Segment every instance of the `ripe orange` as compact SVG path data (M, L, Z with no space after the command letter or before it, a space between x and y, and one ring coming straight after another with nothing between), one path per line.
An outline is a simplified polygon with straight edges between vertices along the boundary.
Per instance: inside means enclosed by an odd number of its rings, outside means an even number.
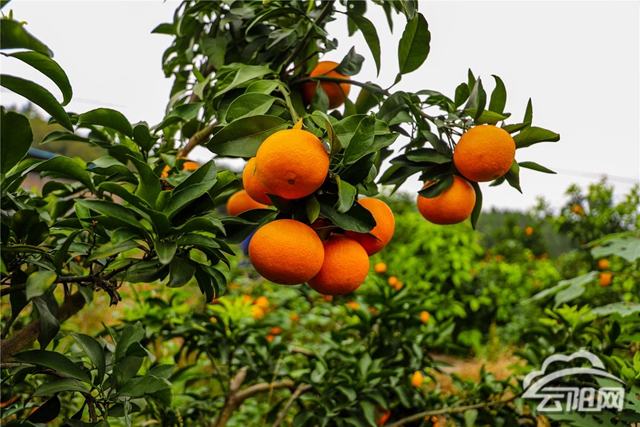
M193 171L197 170L200 166L198 163L191 161L187 161L183 163L182 171ZM160 174L160 178L168 178L170 169L169 165L166 165L161 175Z
M420 318L423 323L427 323L430 319L430 313L427 311L422 311L420 314Z
M253 306L250 310L252 317L257 320L261 319L265 314L265 312L262 308L257 306Z
M298 221L287 219L281 219L268 223L256 231L249 244L249 257L255 269L265 278L275 283L291 285L307 282L319 272L323 264L325 253L322 242L313 229Z
M270 329L270 334L273 335L277 335L282 334L283 330L279 327L278 327L275 326Z
M394 289L397 291L400 291L401 290L403 286L403 282L399 281L394 285Z
M271 334L269 334L268 336L267 334L266 340L271 343L274 340L275 336Z
M246 211L254 209L264 209L268 207L263 204L259 203L250 197L245 190L240 190L232 195L227 202L226 208L228 215L232 216L236 216Z
M370 265L368 256L363 248L355 241L344 235L334 234L328 237L324 244L324 261L320 272L307 282L311 288L324 295L341 295L349 293L356 290L364 281L368 273Z
M382 427L388 420L392 414L390 410L386 412L380 413L379 414L379 410L376 406L376 426L378 427Z
M572 207L572 212L576 214L581 216L584 215L584 211L582 207L578 204L574 204Z
M398 281L397 277L393 276L390 276L388 280L388 284L391 286L395 286L398 282Z
M610 273L602 272L604 273L600 273L599 278L600 286L604 287L609 286L612 280L612 274Z
M411 382L412 386L416 387L420 387L423 383L423 376L421 372L419 371L415 371L412 377Z
M525 234L529 236L531 236L532 235L534 231L532 227L531 228L530 226L525 228Z
M514 160L516 147L514 140L508 132L498 127L491 125L480 125L474 127L463 134L455 148L453 158L456 168L465 178L477 182L491 181L504 175L510 168Z
M339 107L344 103L344 98L349 95L351 85L347 83L338 83L327 81L321 81L320 85L327 95L329 99L329 108L332 109ZM314 77L323 76L346 79L350 79L350 77L341 74L333 70L338 67L338 63L331 61L320 61L310 74L309 77ZM310 104L317 87L317 82L309 82L301 85L302 96L307 106Z
M610 263L607 258L603 258L599 260L598 261L598 268L602 270L609 268L610 264Z
M243 171L242 179L244 188L249 196L257 202L267 205L273 205L272 201L267 195L268 191L256 176L255 169L255 156L247 162Z
M452 185L438 196L433 198L427 198L419 195L417 199L417 205L418 209L424 218L433 223L443 225L460 223L470 216L475 205L476 199L475 191L473 187L468 181L461 177L454 175L454 180ZM427 182L422 189L427 188L433 182Z
M379 274L381 274L387 271L387 266L385 263L381 262L377 263L376 263L374 267L374 271Z
M307 131L295 129L289 129L276 132L265 140L261 145L256 155L255 160L257 177L267 189L270 194L274 194L286 199L297 199L305 197L314 192L324 183L329 169L329 156L321 141L314 135Z
M354 310L359 310L360 307L358 303L354 301L350 301L345 305L347 306Z
M254 304L263 309L267 309L270 303L269 303L268 299L264 296L259 296L254 302Z
M393 236L395 228L395 219L393 213L387 204L380 200L373 198L358 199L358 203L372 214L377 225L369 232L371 235L364 233L359 233L351 231L345 231L345 235L355 240L363 246L369 256L379 252L388 244Z

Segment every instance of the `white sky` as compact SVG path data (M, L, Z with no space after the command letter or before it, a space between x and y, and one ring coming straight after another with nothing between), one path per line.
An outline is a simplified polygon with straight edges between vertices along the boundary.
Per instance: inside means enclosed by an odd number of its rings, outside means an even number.
M431 33L431 53L420 69L406 76L395 89L409 90L434 89L452 97L456 86L466 80L468 67L482 77L487 92L493 89L492 73L499 75L506 85L508 94L506 111L513 113L513 124L521 119L529 97L533 98L534 124L560 133L562 139L556 143L543 143L517 151L516 159L534 161L557 171L559 175L549 175L527 170L521 170L522 195L507 185L489 188L483 183L484 207L522 209L534 206L536 196L544 196L556 208L565 201L564 192L572 182L584 187L608 174L618 197L628 192L634 182L640 181L640 1L613 2L479 1L420 1L420 10L428 20ZM16 19L28 22L27 29L53 49L56 59L68 74L74 90L74 98L66 110L80 113L100 106L118 109L133 123L143 120L155 125L162 120L172 81L164 77L161 67L162 54L172 40L169 36L149 34L158 23L171 21L177 1L42 1L14 0L2 10L6 14L12 8ZM396 34L390 34L381 8L370 3L368 16L375 24L382 42L382 71L378 78L375 74L375 66L361 35L347 38L344 20L331 23L327 29L340 43L338 50L325 58L339 61L353 45L367 60L357 80L374 81L387 88L393 81L397 70L397 46L404 18L396 16ZM16 60L0 57L1 72L33 78L61 99L54 85ZM22 103L23 99L3 89L0 94L3 105ZM189 156L202 162L212 156L206 149L198 148ZM412 179L400 189L416 192L422 184ZM352 99L356 96L357 88L353 86Z

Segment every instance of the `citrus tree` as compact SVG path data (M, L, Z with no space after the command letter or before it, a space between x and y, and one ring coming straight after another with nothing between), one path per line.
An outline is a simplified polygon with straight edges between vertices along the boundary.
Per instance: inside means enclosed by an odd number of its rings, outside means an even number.
M132 123L116 109L100 108L82 113L67 112L64 107L73 96L71 84L49 48L9 14L2 19L2 49L9 58L33 66L60 89L62 102L36 82L2 74L0 84L44 109L63 130L47 134L41 142L74 141L102 148L109 154L88 162L59 155L47 160L26 157L33 135L26 116L2 107L2 225L1 292L11 305L2 329L2 363L13 379L35 372L52 373L60 378L34 393L53 397L31 416L31 422L57 416L61 406L56 393L75 390L84 399L78 417L67 420L68 425L81 425L85 406L91 423L134 411L134 398L166 401L169 385L164 368L137 375L143 359L149 355L140 343L144 334L140 325L112 333L109 343L84 335L74 336L88 362L84 369L58 350L60 323L75 315L97 293L104 292L112 305L118 303L126 283L151 283L176 288L195 282L208 302L226 294L226 269L235 253L231 245L242 242L256 231L249 245L250 260L259 273L273 282L290 285L306 282L320 294L339 295L356 291L369 272L369 258L390 242L394 227L393 211L376 197L380 184L398 187L416 173L426 185L416 196L418 208L426 219L437 224L453 224L469 219L474 227L481 211L482 195L478 182L507 183L519 191L519 167L553 173L539 164L515 159L517 150L545 141L557 141L560 135L534 125L531 100L522 120L507 124L506 87L498 76L489 97L480 78L471 72L450 96L427 88L413 92L393 90L404 76L417 70L428 57L430 37L427 21L414 1L371 3L350 1L234 2L184 1L176 10L173 22L161 24L153 32L174 37L162 60L165 74L174 79L165 118L159 124ZM383 7L390 26L395 13L407 18L398 47L397 78L390 88L356 80L364 60L353 47L338 63L323 60L338 44L326 31L328 21L345 19L351 34L362 32L378 73L382 64L377 27L366 17L367 7ZM216 160L227 157L249 160L240 180L233 171L217 169ZM198 167L185 158L199 144L214 152L216 158ZM20 188L30 173L47 179L40 193ZM403 139L405 144L396 156L390 146ZM354 88L360 89L355 100L348 98ZM26 351L37 339L40 349ZM27 306L32 308L31 315L20 315ZM227 215L217 209L227 204Z

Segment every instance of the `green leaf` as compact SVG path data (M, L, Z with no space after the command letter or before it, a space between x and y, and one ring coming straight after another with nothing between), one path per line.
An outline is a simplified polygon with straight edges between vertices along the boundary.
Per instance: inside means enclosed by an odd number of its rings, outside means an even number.
M276 116L263 115L243 118L234 121L226 126L212 137L204 146L214 153L222 156L243 157L247 158L254 157L263 141L268 137L278 131L288 128L288 122Z
M144 337L145 332L143 328L141 323L139 321L134 324L130 324L126 326L122 332L116 345L116 348L114 356L116 361L118 361L124 357L130 345L134 343L139 343Z
M193 201L205 195L210 188L214 185L214 182L203 182L201 183L195 184L185 188L180 191L174 191L169 201L166 205L163 211L168 217L170 219L172 218L185 208ZM208 193L205 198L209 198Z
M30 300L35 297L38 297L44 294L55 281L58 275L53 271L38 271L29 275L26 285L26 296L28 300Z
M442 164L447 163L452 161L452 156L448 154L440 153L434 149L428 148L422 148L420 149L414 150L406 152L406 158L413 162L429 162L438 164Z
M454 178L452 174L448 174L442 177L433 184L430 185L426 188L419 191L418 194L423 197L430 198L434 198L438 196L443 192L449 188L453 184Z
M8 19L2 19L0 30L1 49L9 49L22 48L32 50L40 53L49 57L53 57L53 52L45 45L27 31L25 29L23 25L16 21Z
M339 73L346 76L352 76L356 75L360 72L364 58L362 55L357 54L354 47L352 47L347 54L340 63L334 70Z
M2 107L0 122L0 150L2 154L0 161L0 173L4 175L8 172L21 160L25 157L33 140L33 134L28 120L26 116L13 112L6 112Z
M196 218L192 218L179 227L172 227L167 231L166 235L169 236L177 234L182 234L202 231L214 234L220 233L224 234L225 231L221 221L215 218L207 217L198 217Z
M510 169L504 176L507 181L509 185L516 189L521 193L523 192L520 187L519 172L519 167L518 163L514 160Z
M154 127L157 129L163 129L167 127L176 123L187 121L197 118L198 113L204 104L203 102L195 102L193 103L189 103L177 106L171 112L162 122Z
M104 350L99 342L91 336L79 333L72 333L71 334L76 341L80 344L85 353L89 358L94 367L97 368L97 377L98 381L97 384L101 384L104 379L104 376L106 372L106 364Z
M137 397L141 397L145 395L149 395L162 390L167 389L171 386L170 382L163 378L159 378L148 374L145 376L131 379L124 384L118 392L119 396L128 396L133 398Z
M162 188L158 177L147 163L141 161L129 155L129 158L139 172L139 182L135 192L135 195L146 201L152 209L156 209L156 203Z
M347 13L348 17L352 20L361 32L373 56L377 71L377 75L379 75L381 67L381 56L380 41L375 27L371 21L354 11L348 11Z
M368 424L372 427L376 427L376 409L375 404L369 401L360 401L360 405L363 411L363 413Z
M496 75L491 75L495 78L496 86L491 95L489 106L489 110L496 113L503 113L506 102L507 96L506 89L503 82L500 77Z
M346 396L349 401L349 402L353 402L357 397L357 395L356 391L352 388L351 387L337 386L336 389Z
M297 413L292 422L292 427L300 427L308 425L307 422L313 417L313 413L306 410L301 410L301 411Z
M496 124L497 122L505 120L510 117L510 113L504 113L502 114L493 112L488 110L484 110L475 120L475 123L480 124L488 123L491 124ZM469 115L474 116L476 115L476 110L472 108L465 110Z
M424 62L428 56L430 49L429 45L431 36L428 27L428 23L422 14L418 13L412 19L408 21L398 46L399 74L404 75L412 72L418 69Z
M83 167L76 161L70 158L62 156L56 156L37 165L26 170L23 174L31 172L54 172L65 176L71 179L75 179L85 185L91 192L95 192L95 188L89 175Z
M549 174L555 174L557 173L549 169L534 162L520 162L519 165L520 167L538 171L541 172Z
M90 383L91 380L87 373L65 356L58 352L43 350L32 350L16 354L13 358L17 361L51 369L86 383Z
M169 280L167 286L173 288L181 287L188 283L195 275L196 269L186 261L179 258L173 258L170 265Z
M320 205L316 197L312 194L306 198L305 205L305 209L309 222L312 223L318 218L320 211Z
M34 411L30 412L27 418L28 422L41 424L42 423L48 423L56 419L60 413L61 408L61 404L59 399L57 395L51 398L41 405L37 407Z
M478 417L478 410L476 409L469 409L464 412L465 427L474 427L477 419Z
M161 263L165 265L170 263L174 257L177 249L177 245L176 242L172 242L156 241L155 243L155 247L158 258Z
M626 237L616 238L607 242L604 242L590 250L593 257L598 258L611 255L619 256L629 262L632 263L639 259L640 259L640 239L632 236L628 236Z
M60 274L63 267L69 257L69 248L78 234L84 230L77 230L69 235L61 246L56 252L53 259L53 263L57 273Z
M40 318L40 329L38 337L38 341L42 352L55 337L60 329L60 324L50 311L48 306L44 300L39 297L33 297L32 299L34 306L37 310Z
M152 138L148 124L145 122L138 122L133 128L133 139L136 144L144 150L147 151L151 149L156 139Z
M133 137L133 129L131 124L122 113L112 109L104 108L98 108L82 114L78 117L78 125L88 124L91 125L97 125L113 129L130 137Z
M372 115L369 115L362 119L358 125L345 151L343 160L344 164L350 164L355 162L368 152L374 141L376 117Z
M338 188L339 196L337 205L335 206L336 210L340 213L344 213L348 211L352 206L354 202L357 195L357 191L355 187L345 181L340 180L340 177L336 177Z
M532 102L531 98L529 98L526 109L523 121L525 123L531 124L533 119L533 111Z
M84 383L76 379L70 378L63 378L61 379L56 379L43 383L37 388L33 394L34 397L46 396L63 392L68 391L84 393L88 393L90 390Z
M338 201L338 197L328 194L324 194L317 197L320 204L320 215L327 218L334 224L343 229L363 233L367 233L375 227L375 221L370 212L359 204L355 203L347 212L343 213L338 212L334 207Z
M121 221L138 229L144 230L144 228L140 222L135 216L131 210L121 205L112 202L101 200L75 199L76 205L79 205L97 212L108 217L113 217L118 219Z
M516 148L522 148L527 147L540 142L556 142L560 140L560 135L556 133L549 130L537 127L532 126L524 129L518 134L513 138L516 143Z
M472 227L475 231L477 224L479 218L481 213L483 200L483 196L479 185L477 182L469 181L469 183L473 186L476 196L476 200L470 219Z
M592 309L590 313L598 317L607 316L614 314L624 317L640 312L640 304L632 304L624 302L617 302L602 306Z
M22 61L36 69L53 81L62 93L63 97L62 106L67 105L70 100L71 100L73 92L68 78L66 74L59 64L48 56L38 52L32 51L23 51L7 55L7 56L13 57ZM3 20L3 26L5 21Z
M469 99L466 104L464 110L476 120L481 116L484 110L486 103L486 93L482 85L481 79L478 78L475 83L471 92Z
M1 74L0 77L0 85L26 98L35 104L39 106L54 118L57 122L68 130L73 131L73 127L68 115L52 94L47 90L41 86L28 80L13 76Z
M467 84L466 83L462 83L455 89L454 105L456 109L464 103L468 98L470 94L469 88Z
M229 107L226 114L226 121L228 122L245 117L248 117L266 114L276 100L276 98L267 94L257 93L245 93L234 100Z
M124 252L134 248L139 247L139 245L136 241L132 240L125 240L115 244L111 242L108 242L100 246L95 250L90 255L87 260L92 261L106 258L117 255Z
M233 81L225 88L214 95L214 99L230 91L231 90L241 86L252 80L257 78L262 77L268 74L274 74L274 71L264 66L243 65L241 68L239 68L235 74Z

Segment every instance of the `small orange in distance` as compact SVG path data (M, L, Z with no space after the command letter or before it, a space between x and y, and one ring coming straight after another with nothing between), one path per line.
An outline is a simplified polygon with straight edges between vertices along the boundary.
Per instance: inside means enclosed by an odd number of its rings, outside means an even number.
M412 386L416 387L420 387L423 383L423 376L421 372L419 371L415 371L412 377L411 382Z
M283 330L281 328L273 326L270 330L270 334L273 335L277 335L282 334Z
M329 108L334 109L342 105L346 96L349 94L351 85L347 83L338 83L327 81L321 81L320 84L329 99ZM350 77L341 74L335 71L339 64L332 61L320 61L310 74L309 77L315 77L322 76L346 79L350 79ZM317 82L309 82L301 85L302 96L307 106L312 100L317 87Z
M398 282L398 281L397 277L393 276L390 276L388 280L388 284L391 286L395 286Z
M344 235L338 234L331 234L324 243L324 259L321 270L312 278L308 282L309 286L320 294L327 295L343 295L355 291L364 281L368 273L370 265L368 256L363 247L354 240Z
M610 263L607 258L603 258L599 260L598 261L598 268L602 270L609 268L610 264Z
M254 209L264 209L268 207L263 204L259 203L250 197L245 190L240 190L232 195L227 202L226 208L228 215L232 216L236 216L246 211Z
M584 215L584 211L582 207L578 204L574 204L572 207L572 212L576 214L581 216Z
M529 236L531 236L532 235L534 231L532 227L531 228L530 226L525 228L525 234Z
M476 201L476 195L473 186L465 179L455 174L453 184L439 195L433 198L428 198L418 195L417 202L418 209L424 218L435 224L443 225L456 224L462 222L471 215ZM430 186L433 182L427 182L423 188Z
M422 311L420 314L420 318L422 322L426 324L430 319L430 313L427 311Z
M603 272L604 273L600 273L599 278L600 286L605 287L610 285L612 280L612 275L611 273Z
M258 229L249 243L249 259L259 274L271 282L289 285L299 284L307 281L316 275L321 269L325 257L323 243L313 229L301 222L289 219L279 219L271 222Z
M249 196L257 202L267 205L273 205L272 201L267 195L268 191L256 176L255 169L255 156L246 163L242 176L243 186Z
M514 140L508 132L493 125L480 125L472 128L463 134L455 148L453 156L455 167L467 179L477 182L483 182L495 180L508 172L514 160L516 147Z
M269 307L269 303L268 299L264 296L259 296L254 302L254 304L263 309L265 309Z
M358 303L354 301L350 301L345 305L347 306L354 310L359 310L360 307Z
M395 219L393 213L387 204L378 199L371 198L358 199L358 203L370 212L376 222L376 226L369 232L371 235L364 233L359 233L351 231L345 231L345 235L355 240L363 246L369 256L379 252L389 243L393 236L395 228Z
M374 271L379 274L385 273L387 270L387 266L385 263L381 262L377 263L376 263L374 267Z
M255 160L257 177L270 193L286 199L297 199L305 197L314 192L324 183L329 170L329 156L322 142L313 134L305 130L293 129L279 131L268 137L261 145L256 155Z

